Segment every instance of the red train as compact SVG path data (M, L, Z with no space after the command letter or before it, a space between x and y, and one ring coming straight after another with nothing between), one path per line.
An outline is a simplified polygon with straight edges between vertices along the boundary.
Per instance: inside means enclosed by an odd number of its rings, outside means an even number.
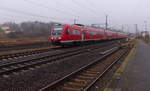
M120 39L127 38L127 34L118 32L114 32L109 30L99 29L94 28L85 26L73 25L65 24L65 25L54 27L51 29L51 33L50 38L53 45L58 45L73 44L84 42L93 41L105 40L114 39Z

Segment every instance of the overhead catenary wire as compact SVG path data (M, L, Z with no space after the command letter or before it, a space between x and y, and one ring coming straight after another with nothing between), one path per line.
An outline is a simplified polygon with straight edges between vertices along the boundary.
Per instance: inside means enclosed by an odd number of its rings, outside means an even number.
M58 18L46 16L41 15L32 13L30 12L26 12L14 9L6 7L4 7L0 6L0 10L8 11L11 12L20 14L29 16L33 17L37 17L41 18L48 19L52 22L61 22L65 19L60 20L62 19L58 20Z
M39 16L38 17L34 15L30 15L28 11L28 13L23 11L20 12L20 11L14 9L11 9L7 8L6 10L1 8L0 9L0 10L5 11L9 11L9 13L13 12L15 14L19 14L19 15L16 16L16 15L15 16L14 18L12 14L8 14L2 13L0 11L1 15L3 15L9 18L10 16L12 21L13 17L14 19L18 19L21 18L19 19L27 21L30 20L28 21L32 20L36 20L34 21L38 20L37 21L41 20L39 21L44 21L43 18L44 17L45 21L46 20L48 19L49 21L49 17L45 17L45 16L42 17L38 18ZM53 21L51 19L51 22L66 23L67 23L69 22L56 21L57 20ZM94 20L90 18L85 20L84 21ZM19 16L20 14L23 15L24 16ZM70 21L73 21L73 19L70 19ZM26 13L25 15L23 14ZM13 11L15 10L15 12ZM3 8L4 8L4 7L3 6ZM23 13L22 14L22 12L23 12ZM26 15L27 15L27 16L26 17ZM31 17L28 17L29 16ZM81 21L81 20L80 19L80 21Z
M94 3L89 0L84 0L90 4L88 5L92 4L91 5L95 6Z
M65 15L70 14L68 15L75 16L71 19L69 20L74 20L74 18L79 19L81 19L81 17L84 18L99 18L97 17L91 17L83 16L80 14L78 13L80 12L76 13L74 12L74 14L72 13L67 12L62 10L51 7L49 7L43 4L39 3L29 0L23 0L28 3L39 7L49 9L47 10L51 9L55 10L57 12ZM63 6L62 3L61 3L56 0L53 1L57 4L62 4L60 6L64 7L64 8L67 6ZM71 10L74 11L76 10L74 9ZM88 15L87 13L86 15ZM69 9L70 9L70 8L69 7ZM78 14L79 14L79 15L78 16Z
M5 20L9 20L10 23L12 19L13 21L16 20L19 22L23 21L24 22L33 20L31 21L41 21L46 22L46 18L45 20L38 18L34 17L22 16L18 15L14 14L16 15L8 14L0 12L0 15L3 17L8 18ZM47 22L49 22L48 20Z
M23 0L33 5L35 5L39 7L49 9L47 10L52 9L53 9L57 11L59 13L67 15L66 14L66 12L63 11L58 9L52 8L49 7L43 4L39 3L29 0ZM81 20L84 19L87 21L97 18L100 18L96 16L97 17L92 17L82 16L82 19L81 17L81 13L80 16L77 16L76 15L77 14L72 14L72 13L67 12L68 15L69 14L73 16L74 16L76 17L71 18L73 19L68 19L72 21L75 19ZM55 0L55 3L57 4L61 3ZM78 12L77 15L80 14ZM85 14L88 15L90 14ZM72 11L74 11L73 9ZM62 12L59 12L60 11Z
M76 11L76 9L73 9L69 7L69 10L71 10L71 12L73 11L73 13L67 12L68 11L60 10L61 9L53 8L53 7L49 7L49 6L29 0L24 0L26 2L31 4L42 8L45 8L49 10L49 9L55 10L57 13L61 13L61 14L67 15L67 14L72 16L75 16L76 18L80 18L80 17L84 18L85 16L81 15L82 13L79 14L79 12L78 13L75 12ZM52 1L55 2L60 7L60 6L66 8L67 7L62 4L62 3L58 2L57 0ZM93 11L92 13L95 12L95 11L91 9L91 11ZM95 17L88 17L88 18L95 18ZM87 7L88 9L85 10L88 10L89 8ZM86 15L89 15L89 14L86 14ZM61 4L59 5L59 4ZM84 8L86 7L86 6ZM83 8L83 7L82 8ZM85 12L84 13L85 13ZM86 16L87 17L87 16ZM97 16L96 16L97 17Z
M7 14L3 12L0 12L0 15L7 17L16 18L25 19L29 18L27 19L31 19L31 17L25 16L21 16L17 15L13 16L12 14L8 14L7 12Z
M73 9L72 7L69 7L69 10L73 11L75 14L80 14L79 17L82 17L83 18L85 17L85 15L82 15L83 13L81 13L75 9ZM68 7L66 7L67 6L61 3L60 3L60 1L54 0L54 1L56 4L60 4L61 7L68 8ZM88 17L88 18L94 18L94 17ZM86 15L88 15L87 13ZM85 12L84 12L85 13ZM86 16L87 17L87 16Z
M96 21L99 17L98 16L94 17L93 16L89 17L85 16L84 18L84 15L81 19L81 14L77 13L80 15L78 16L77 16L71 13L70 14L75 16L77 17L68 18L64 19L66 18L62 18L54 16L47 16L39 14L34 14L36 13L30 12L28 10L28 12L16 9L6 7L0 6L0 10L7 11L20 14L27 16L31 16L33 18L37 17L43 19L47 19L53 22L59 22L70 21L74 21L72 20L76 19L80 21L84 21L95 20L96 18ZM36 3L37 5L38 6L47 8L48 9L50 9L50 7L48 7L43 4L42 5L42 6L41 5L40 3ZM66 14L66 12L58 9L54 9L58 12L61 13ZM32 0L23 0L26 1L31 1L33 5L34 1L33 3ZM90 11L91 13L89 14L94 14ZM83 7L81 6L83 8L84 7L85 9L84 5ZM83 4L78 5L80 6L81 5ZM57 0L56 2L58 2ZM77 2L76 0L75 2ZM86 10L88 10L87 8ZM89 15L88 13L87 15Z
M76 15L69 12L64 11L56 8L46 6L46 5L39 3L29 0L23 0L26 2L33 5L43 8L50 10L51 8L51 10L55 10L55 11L64 15L68 15L68 14L76 17L80 17L78 16L76 16Z
M47 18L56 19L53 17L49 17L36 14L28 12L26 12L14 9L6 7L4 7L0 6L1 11L2 10L4 10L8 11L22 14L36 17Z
M23 21L25 22L26 21L30 21L32 19L28 18L27 20L27 17L22 18L24 17L21 18L20 16L15 17L11 15L3 14L5 13L0 13L1 17L0 18L1 21L6 22L20 23ZM35 21L37 21L36 19Z
M91 9L92 8L86 7L86 5L82 4L82 6L80 2L79 4L76 0L71 0L73 3L82 8L86 8L84 9L89 10L90 13L91 11L91 15L92 13L95 17L95 13L94 15L95 12ZM97 16L96 15L96 17L97 17Z
M89 4L89 8L91 6L97 6L92 2L90 1L92 0L85 0L83 1L87 1L85 2ZM91 8L96 15L97 11L96 9L95 11L96 8L91 7ZM104 12L103 11L103 13L104 13Z

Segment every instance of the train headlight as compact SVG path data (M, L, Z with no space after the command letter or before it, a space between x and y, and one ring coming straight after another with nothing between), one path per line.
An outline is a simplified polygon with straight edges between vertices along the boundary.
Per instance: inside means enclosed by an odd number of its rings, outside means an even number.
M61 39L61 37L58 37L58 39Z

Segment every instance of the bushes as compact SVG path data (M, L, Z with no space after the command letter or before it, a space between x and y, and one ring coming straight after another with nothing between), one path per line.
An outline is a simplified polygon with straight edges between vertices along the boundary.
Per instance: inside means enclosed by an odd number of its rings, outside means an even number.
M17 38L21 37L23 33L19 31L15 32L12 32L6 35L10 38Z
M5 31L0 28L0 34L3 34L4 32Z
M41 37L45 36L43 37L49 37L47 36L51 33L50 32L51 23L38 22L38 21L33 22L27 21L29 22L23 22L18 24L10 22L2 24L8 26L10 28L11 32L11 33L5 35L8 36L10 38L18 38L25 37L29 38L36 37Z

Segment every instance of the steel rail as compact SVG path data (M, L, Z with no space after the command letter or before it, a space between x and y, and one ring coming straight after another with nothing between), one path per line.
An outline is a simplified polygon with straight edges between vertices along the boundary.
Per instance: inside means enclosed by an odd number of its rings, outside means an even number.
M68 80L70 79L68 78L70 78L77 74L81 72L90 66L94 64L95 64L101 60L105 59L106 58L110 55L119 50L119 48L114 48L114 50L111 50L101 57L84 66L71 73L70 74L65 76L65 77L60 78L59 80L55 81L40 89L39 91L50 91L55 88L59 86L61 85L59 84L62 84Z
M110 70L111 70L112 67L119 61L120 61L121 58L125 57L126 54L127 56L128 51L125 52L119 56L116 60L107 67L96 79L95 77L95 81L94 79L86 88L85 87L83 91L88 91L97 81L101 78Z
M71 50L69 52L65 52L52 55L46 54L48 55L43 55L41 58L41 56L37 58L32 58L28 60L25 60L17 62L13 62L5 64L1 64L0 67L0 75L12 73L12 72L16 71L30 67L34 67L34 66L43 64L53 62L57 60L62 59L68 57L75 56L73 55L78 55L84 53L89 52L89 47L87 47L84 49L83 47L81 51L81 49ZM94 46L96 47L90 48L90 50L94 50L99 48L99 46ZM86 49L88 48L88 50Z
M4 59L4 61L8 59L11 59L16 58L14 59L21 57L25 56L23 57L27 56L41 53L52 51L54 50L54 51L58 49L60 49L64 50L64 48L58 48L56 49L47 49L37 50L24 52L16 53L7 54L3 55L0 55L0 60L3 61ZM84 46L79 46L76 48L81 48L90 46L92 45L88 45ZM72 48L66 48L70 50L74 49L74 47ZM108 42L108 44L110 43L112 42ZM105 44L105 43L104 42L104 44ZM106 44L107 44L107 43L106 42Z
M22 44L18 44L14 45L16 44L12 45L0 45L0 52L4 51L17 50L24 49L35 48L46 47L50 46L50 43L48 42L37 42L39 43L34 43Z

